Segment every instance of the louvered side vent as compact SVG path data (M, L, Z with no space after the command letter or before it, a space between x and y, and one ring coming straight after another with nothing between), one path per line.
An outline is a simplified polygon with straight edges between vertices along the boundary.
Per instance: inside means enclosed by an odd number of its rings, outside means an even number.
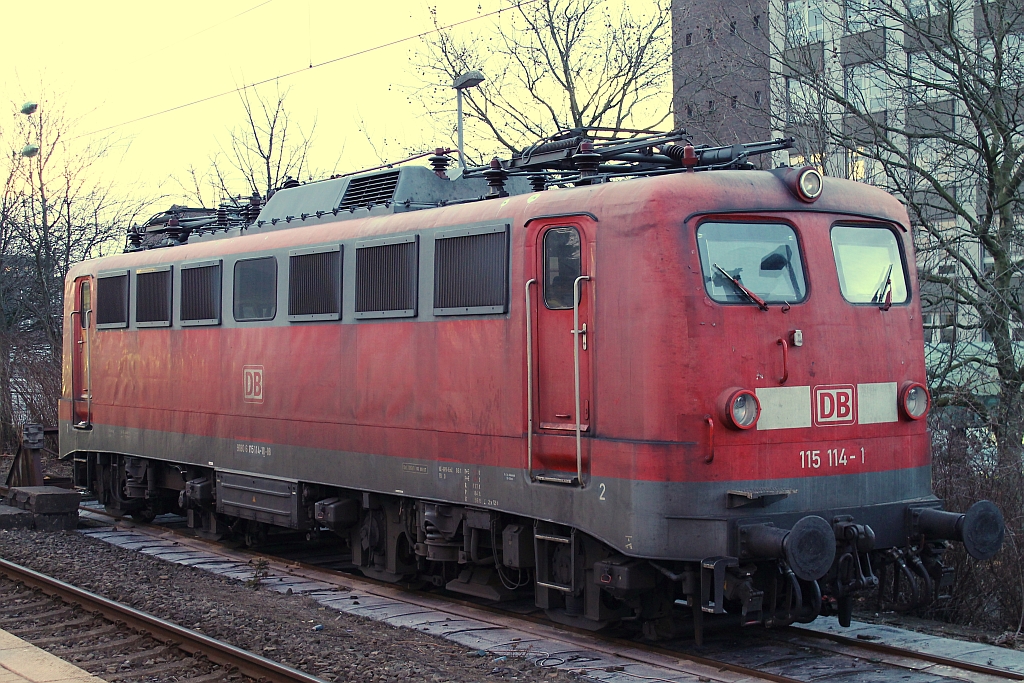
M435 242L434 315L448 315L502 313L506 312L508 293L508 246L507 233L504 226L478 229L467 235L465 230L454 233L439 233Z
M413 236L361 242L356 244L356 318L412 317L416 315L418 267L418 239Z
M128 321L128 273L109 276L99 276L97 280L96 311L96 322L98 328L110 328L127 327Z
M343 210L359 207L366 207L371 204L376 205L392 201L398 183L400 172L398 170L370 176L366 176L352 179L347 187L339 208Z
M293 321L336 320L340 318L341 306L341 251L339 247L315 251L311 253L291 252L289 260L289 319Z
M185 266L181 272L181 293L180 316L182 326L219 324L221 315L221 263L214 263L205 265Z
M136 304L136 323L141 327L169 326L171 322L171 269L166 267L159 269L138 270L136 274L137 289Z

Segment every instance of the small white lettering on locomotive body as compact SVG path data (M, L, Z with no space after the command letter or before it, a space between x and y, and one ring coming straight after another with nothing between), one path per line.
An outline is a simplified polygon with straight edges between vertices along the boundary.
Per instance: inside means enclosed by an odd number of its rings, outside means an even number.
M265 457L271 457L273 453L272 447L260 444L236 442L235 452L247 455L255 455Z

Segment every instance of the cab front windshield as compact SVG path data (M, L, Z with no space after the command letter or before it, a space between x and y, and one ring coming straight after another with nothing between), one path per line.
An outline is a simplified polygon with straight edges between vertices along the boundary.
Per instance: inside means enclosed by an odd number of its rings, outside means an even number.
M784 224L750 223L720 223L710 222L699 225L697 238L706 290L712 300L724 303L756 303L743 289L747 290L766 303L790 304L805 300L806 286L799 246L793 229Z
M866 304L904 303L909 299L902 257L896 235L888 228L868 226L835 226L831 233L833 249L841 291L845 299L851 303Z

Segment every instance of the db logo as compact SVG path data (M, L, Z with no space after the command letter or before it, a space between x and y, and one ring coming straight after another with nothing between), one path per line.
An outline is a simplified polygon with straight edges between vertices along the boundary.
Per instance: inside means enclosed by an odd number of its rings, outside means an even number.
M253 366L243 366L243 383L244 387L243 396L244 401L248 403L263 403L263 366L251 365Z
M855 387L851 385L824 385L814 387L814 416L815 424L819 426L832 425L856 424L855 399Z

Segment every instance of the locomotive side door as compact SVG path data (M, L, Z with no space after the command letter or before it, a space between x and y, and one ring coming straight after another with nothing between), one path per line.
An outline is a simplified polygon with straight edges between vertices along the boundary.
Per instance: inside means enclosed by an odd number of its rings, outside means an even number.
M534 250L526 269L531 285L527 285L530 303L532 358L530 397L532 425L528 446L531 473L537 480L577 485L582 482L587 448L582 439L591 429L592 416L591 371L592 293L593 283L591 279L593 246L582 225L562 222L540 226L533 235Z
M92 323L91 280L88 276L75 280L75 295L76 309L72 313L73 340L74 344L72 366L72 385L73 423L76 428L88 428L91 424L91 387L90 364L90 327Z

